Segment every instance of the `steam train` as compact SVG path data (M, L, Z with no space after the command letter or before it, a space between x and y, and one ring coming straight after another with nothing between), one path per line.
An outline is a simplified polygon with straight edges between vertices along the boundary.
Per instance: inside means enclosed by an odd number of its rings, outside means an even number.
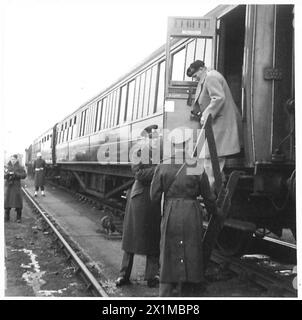
M144 128L154 125L161 139L166 139L164 129L172 129L181 126L198 129L199 123L190 119L196 84L185 72L190 63L197 59L203 60L208 67L214 68L223 74L229 84L233 97L242 117L244 145L240 153L227 158L224 172L227 177L233 170L240 170L241 174L232 202L230 217L216 242L222 252L232 255L241 251L257 229L267 230L281 237L283 228L290 228L296 235L295 184L295 129L294 5L220 5L202 17L174 17L169 19L167 42L131 71L36 138L26 151L26 161L29 171L38 151L41 152L48 165L48 174L60 177L60 183L69 188L77 189L102 199L114 199L118 201L133 181L129 151L141 138L140 134Z

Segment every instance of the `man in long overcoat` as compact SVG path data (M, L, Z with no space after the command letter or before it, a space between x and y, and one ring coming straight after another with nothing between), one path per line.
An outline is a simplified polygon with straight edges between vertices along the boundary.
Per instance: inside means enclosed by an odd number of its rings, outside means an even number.
M213 121L212 125L217 151L218 158L221 170L223 169L225 162L225 157L234 154L239 153L242 143L242 123L240 114L234 101L229 87L225 79L222 74L215 70L209 70L201 60L195 60L187 70L187 76L194 78L198 81L193 108L195 113L198 113L202 116L200 120L202 125L209 114L211 114ZM210 184L212 186L214 182L214 177L210 159L209 151L207 145L202 151L202 157L205 158L204 166L209 178Z
M45 179L45 175L46 163L44 159L42 159L42 155L41 152L38 152L37 155L37 159L34 161L33 168L35 174L34 179L35 191L34 195L36 198L39 188L40 188L42 196L45 196L44 189Z
M152 130L148 127L142 133L145 139L145 144L143 148L140 152L145 156L147 153L147 161L143 161L146 157L142 157L138 163L132 165L132 170L134 174L135 181L128 195L123 228L122 248L124 251L119 277L116 281L116 286L120 286L131 283L129 281L133 263L134 254L146 255L146 261L145 278L149 287L153 287L157 285L159 281L158 272L159 274L159 252L160 230L160 221L161 217L160 204L152 204L150 198L150 186L156 165L152 164L151 158L152 144L158 139L152 135Z
M24 168L20 164L18 160L18 155L13 155L7 165L4 172L5 186L4 204L5 212L5 220L7 223L10 219L10 212L11 208L15 208L17 213L16 220L19 224L21 222L21 218L23 205L22 199L21 188L21 184L20 180L26 178L26 173Z
M202 241L203 237L203 230L202 226L203 216L203 210L197 198L198 196L202 196L207 210L211 215L216 213L215 197L210 188L207 176L205 172L201 175L187 175L182 163L183 159L183 150L176 151L169 163L163 163L158 165L155 171L150 190L151 201L159 204L164 193L164 205L161 226L160 255L160 277L159 296L200 296L204 290ZM175 148L183 143L186 148L186 140L181 141L178 139L175 143Z

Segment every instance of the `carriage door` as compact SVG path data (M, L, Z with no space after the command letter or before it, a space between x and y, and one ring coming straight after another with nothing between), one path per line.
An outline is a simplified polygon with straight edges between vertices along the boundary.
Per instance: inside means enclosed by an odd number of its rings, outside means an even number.
M190 64L197 59L204 61L207 67L214 67L215 59L215 45L216 19L210 18L186 17L168 17L168 24L166 50L166 63L165 86L164 124L164 128L171 130L180 127L187 127L193 129L200 129L200 124L198 120L192 119L191 115L197 83L186 75L186 71Z

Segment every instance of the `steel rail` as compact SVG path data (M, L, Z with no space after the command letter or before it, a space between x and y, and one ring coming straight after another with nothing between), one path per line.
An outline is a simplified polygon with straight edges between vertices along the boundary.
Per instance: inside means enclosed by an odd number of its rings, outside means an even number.
M75 252L70 246L46 215L46 212L42 210L38 204L34 201L28 191L26 190L22 187L22 190L25 195L30 202L43 218L50 227L54 233L68 252L71 258L75 261L78 266L90 283L93 288L98 294L99 296L104 297L108 297L108 295L86 266L81 260Z
M216 250L214 250L211 259L214 262L219 264L222 263L227 264L227 268L237 274L245 274L252 282L256 283L260 286L266 288L269 292L278 294L284 296L297 296L297 291L292 285L292 281L289 279L285 279L281 276L274 273L270 270L265 270L265 268L258 266L235 257L226 257L222 255Z

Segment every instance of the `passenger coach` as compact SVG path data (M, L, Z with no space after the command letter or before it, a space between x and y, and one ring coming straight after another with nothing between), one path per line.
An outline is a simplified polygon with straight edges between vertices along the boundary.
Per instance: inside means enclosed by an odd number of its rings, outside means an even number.
M33 157L39 150L61 177L60 183L69 187L81 189L87 193L102 198L115 198L118 202L132 180L128 150L141 139L141 132L150 125L154 125L162 139L166 139L162 129L172 129L182 125L199 130L199 123L190 119L196 84L184 73L191 62L197 59L203 60L208 67L217 69L225 76L242 117L244 145L240 153L229 158L224 169L227 176L234 168L242 172L232 205L232 213L217 243L226 254L240 253L256 229L262 228L264 236L268 230L280 236L283 228L290 228L295 236L295 178L294 59L294 5L221 5L202 17L175 17L169 19L166 45L161 47L140 64L109 87L70 114L33 142L31 147Z

